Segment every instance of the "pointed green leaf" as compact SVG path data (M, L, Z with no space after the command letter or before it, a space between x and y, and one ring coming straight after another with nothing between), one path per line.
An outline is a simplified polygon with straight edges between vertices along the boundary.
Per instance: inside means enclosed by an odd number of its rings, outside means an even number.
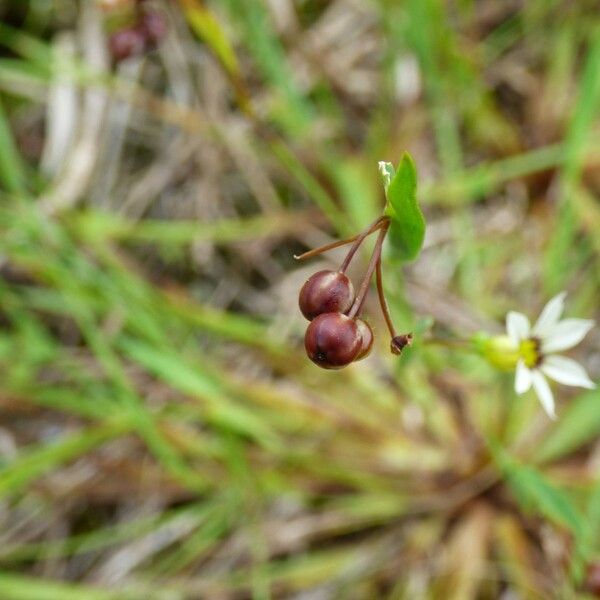
M182 4L185 15L191 28L212 50L230 75L237 76L239 73L239 64L234 50L225 32L220 23L213 13L200 2L196 0L182 0Z
M0 187L4 187L6 191L16 194L26 194L26 183L25 166L16 146L6 113L5 112L0 98Z
M600 398L600 390L594 390L584 393L571 402L551 431L542 441L536 452L535 457L536 461L547 462L559 458L573 451L597 437L600 432L600 413L597 409Z
M389 163L379 163L386 189L387 202L384 213L391 218L391 224L388 236L393 250L393 257L403 261L408 261L416 258L422 246L425 233L425 220L417 201L416 196L417 177L414 162L408 153L404 153L395 174ZM385 185L389 179L389 185Z
M569 495L557 486L538 470L532 466L520 463L494 443L490 447L494 459L497 465L502 472L508 485L512 490L520 505L526 510L542 516L551 521L567 528L579 539L585 529L583 517Z

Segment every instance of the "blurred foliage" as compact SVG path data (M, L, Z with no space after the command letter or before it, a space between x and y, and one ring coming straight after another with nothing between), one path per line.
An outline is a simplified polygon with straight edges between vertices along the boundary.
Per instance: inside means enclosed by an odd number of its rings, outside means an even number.
M481 330L498 331L509 308L535 315L554 291L568 289L568 309L579 316L600 318L600 18L596 1L334 0L146 1L166 21L167 33L155 50L114 63L106 44L115 26L112 11L133 9L129 1L5 0L0 2L0 591L1 600L264 598L391 599L586 598L586 572L600 557L600 392L559 389L558 422L549 422L532 396L515 397L511 380L451 341ZM377 161L397 162L405 150L414 157L419 175L418 197L429 226L420 259L402 269L386 258L385 281L394 320L417 334L414 346L400 358L390 355L375 302L366 307L378 339L372 357L340 372L321 372L304 357L296 291L318 264L294 265L292 254L354 233L378 216L385 205ZM578 355L596 381L600 374L599 333L594 330Z

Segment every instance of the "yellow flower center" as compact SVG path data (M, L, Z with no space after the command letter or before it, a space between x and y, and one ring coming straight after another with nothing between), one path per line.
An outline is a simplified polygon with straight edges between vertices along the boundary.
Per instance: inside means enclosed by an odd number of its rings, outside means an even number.
M539 341L536 339L528 339L521 342L518 352L520 357L528 368L532 368L538 365L541 358Z

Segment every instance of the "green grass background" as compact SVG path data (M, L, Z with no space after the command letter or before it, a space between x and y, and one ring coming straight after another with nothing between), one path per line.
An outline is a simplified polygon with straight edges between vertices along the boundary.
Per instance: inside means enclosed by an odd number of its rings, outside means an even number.
M535 315L552 295L566 288L570 315L599 319L600 286L600 15L596 2L391 0L247 0L158 2L170 29L158 50L112 67L103 46L116 22L93 1L0 1L0 600L267 598L321 599L482 598L585 598L590 566L600 559L600 392L556 387L559 421L550 423L532 395L515 397L511 378L448 341L482 331L499 332L508 309ZM429 225L425 251L412 265L384 264L387 293L399 329L416 332L416 344L402 358L392 357L375 301L366 306L378 340L371 358L340 372L320 372L304 356L296 292L308 273L336 262L293 263L293 253L356 232L376 217L384 204L376 162L394 161L410 150L419 171L418 196ZM595 330L575 353L596 381L600 375L600 336ZM369 256L364 255L354 275L358 278Z

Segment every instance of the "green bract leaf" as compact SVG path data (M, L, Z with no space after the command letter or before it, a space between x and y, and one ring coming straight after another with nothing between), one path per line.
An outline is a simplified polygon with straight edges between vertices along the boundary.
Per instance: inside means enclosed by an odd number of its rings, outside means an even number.
M416 199L416 192L417 178L414 162L408 153L404 153L395 173L391 163L380 162L379 167L383 178L387 201L384 214L391 219L389 238L393 251L393 256L400 260L407 261L415 259L422 246L425 233L425 220Z

